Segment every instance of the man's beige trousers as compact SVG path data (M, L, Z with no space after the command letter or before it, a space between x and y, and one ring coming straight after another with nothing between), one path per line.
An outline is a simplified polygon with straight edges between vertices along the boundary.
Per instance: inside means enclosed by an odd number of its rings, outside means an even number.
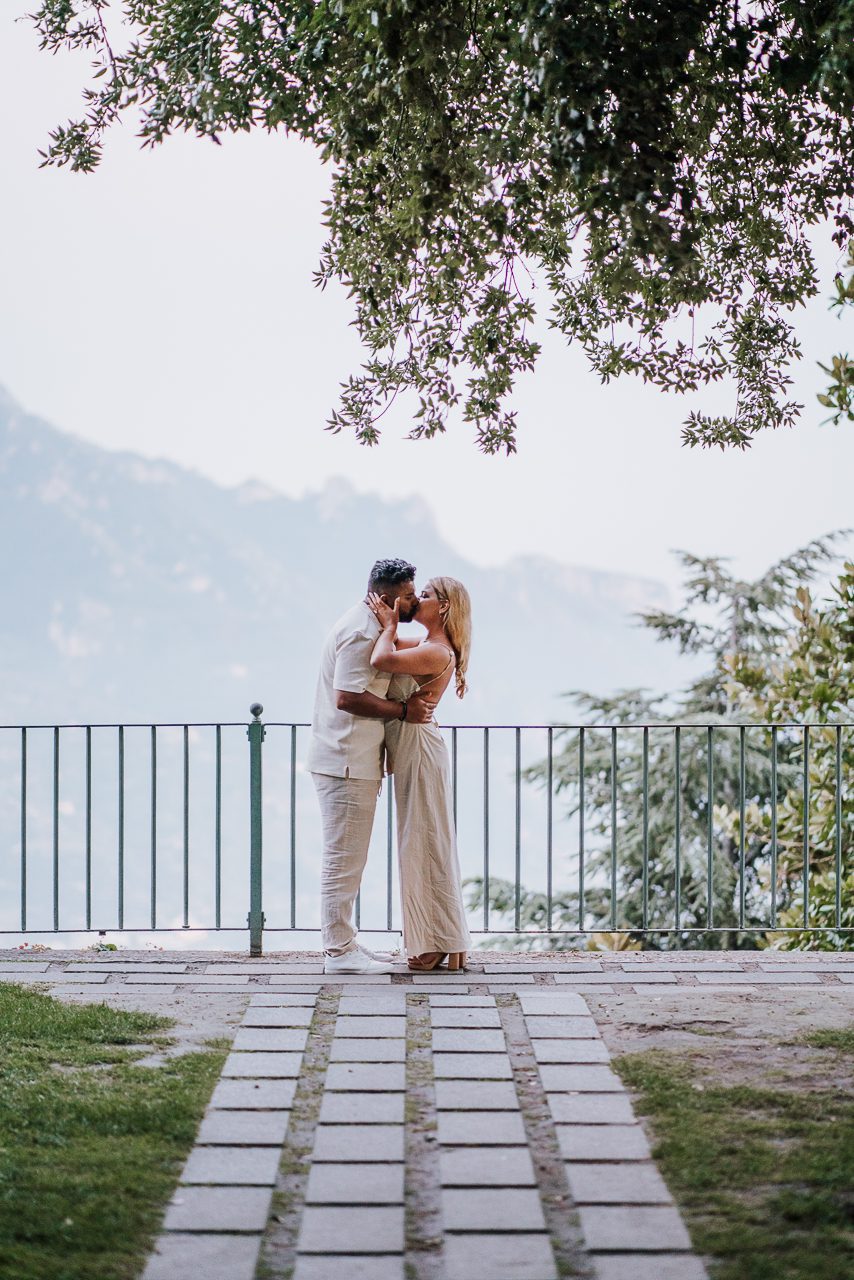
M323 836L323 849L321 875L321 920L323 948L328 955L339 956L355 948L356 931L353 925L353 911L367 857L378 796L381 784L379 780L343 778L314 772L312 776L320 804Z

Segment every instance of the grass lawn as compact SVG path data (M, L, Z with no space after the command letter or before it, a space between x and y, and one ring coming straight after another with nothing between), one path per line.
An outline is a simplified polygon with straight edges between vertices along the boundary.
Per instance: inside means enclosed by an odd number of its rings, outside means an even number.
M636 1096L636 1112L648 1118L655 1138L654 1155L684 1215L696 1250L716 1260L710 1271L716 1280L846 1280L854 1276L854 1097L850 1086L854 1063L854 1029L819 1031L803 1036L801 1043L815 1050L815 1077L781 1079L778 1088L726 1083L726 1056L718 1058L714 1072L669 1049L621 1056L614 1065Z
M40 993L0 983L0 1280L132 1280L137 1276L223 1062L222 1047L175 1058L158 1067L142 1067L133 1063L163 1041L171 1021L160 1017L98 1005L66 1005Z

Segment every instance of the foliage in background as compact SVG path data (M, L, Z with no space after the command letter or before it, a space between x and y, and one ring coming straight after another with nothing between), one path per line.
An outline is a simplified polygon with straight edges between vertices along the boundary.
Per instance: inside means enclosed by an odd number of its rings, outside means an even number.
M199 1052L171 1058L156 1068L133 1065L152 1046L161 1045L169 1019L97 1005L66 1005L39 993L3 982L0 993L0 1280L137 1280L182 1163L194 1140L198 1122L222 1065L223 1052Z
M373 444L381 416L402 390L414 393L415 436L441 432L457 406L487 453L515 448L516 424L509 402L515 379L537 362L538 345L530 336L537 282L550 304L550 324L583 348L602 381L627 372L677 393L732 378L735 404L728 417L692 412L683 430L689 444L745 446L763 429L793 423L787 368L798 354L788 314L817 288L807 228L829 218L840 247L852 234L851 118L854 113L854 0L806 4L788 0L620 0L513 0L497 7L447 0L124 0L111 9L100 0L43 0L33 16L44 50L83 49L95 62L82 117L54 130L45 160L88 172L99 162L105 130L130 116L146 146L182 130L215 140L230 131L283 129L313 143L334 169L318 283L339 279L350 290L368 359L346 383L330 425Z
M551 912L552 929L669 930L644 938L647 946L755 947L757 937L738 933L739 928L772 929L771 882L775 872L777 926L796 928L803 919L803 734L777 730L777 868L772 851L771 731L760 727L741 730L726 725L854 719L850 676L854 654L854 567L846 565L826 606L813 608L806 585L833 556L834 534L783 558L754 583L733 577L720 559L681 555L686 574L684 606L676 612L642 614L644 624L685 653L707 656L708 670L667 702L634 689L606 698L584 693L571 694L584 722L599 725L680 725L680 872L677 880L675 730L639 728L586 728L584 746L585 884L582 910L576 869L571 884L554 895ZM836 922L836 730L814 731L810 765L810 924L830 926ZM554 732L553 789L565 799L564 817L576 825L579 811L580 738L577 730ZM842 867L851 867L854 842L851 772L854 761L854 733L841 735ZM521 927L546 931L545 940L528 939L524 945L568 946L582 938L550 933L547 895L522 889ZM490 880L490 905L498 921L512 919L516 889L508 881ZM837 947L846 945L843 935L780 935L780 945ZM854 928L854 881L838 882L843 925ZM714 732L712 813L708 787L709 734L694 724L722 726ZM544 760L527 771L529 781L546 784L549 766ZM470 905L481 906L485 885L482 880L470 882ZM616 830L617 859L612 883L612 833ZM644 801L644 751L647 764L647 805ZM732 932L705 933L710 924ZM711 818L711 875L708 855Z
M778 808L778 841L784 908L779 923L792 929L801 924L830 927L839 921L842 926L854 930L854 732L831 727L811 730L809 741L809 819L808 823L809 901L806 919L803 909L804 794L802 784L804 750L802 734L791 738L786 754L797 768L798 782L787 789ZM771 661L757 661L748 655L728 655L727 694L734 699L739 717L782 723L835 724L854 721L854 563L846 563L827 600L816 604L805 586L798 590L794 613L795 625L782 652ZM808 933L781 936L777 944L786 947L834 950L852 945L842 933ZM752 805L747 817L750 841L769 839L770 813Z
M854 361L846 353L832 356L830 366L820 365L823 371L832 377L825 393L817 395L819 402L825 407L833 410L830 420L836 425L844 418L854 422ZM847 307L854 305L854 242L849 247L847 266L852 269L847 283L840 272L835 279L835 293L830 306L842 315Z

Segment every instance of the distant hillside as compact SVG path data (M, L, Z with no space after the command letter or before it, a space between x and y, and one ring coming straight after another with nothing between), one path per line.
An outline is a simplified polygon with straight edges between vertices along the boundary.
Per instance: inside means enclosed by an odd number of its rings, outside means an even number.
M379 555L403 555L416 563L421 578L447 572L467 582L473 598L475 629L470 698L443 706L445 722L536 721L564 718L568 711L557 695L570 687L607 691L637 683L662 689L675 683L674 657L635 627L629 615L636 609L664 603L665 590L656 582L568 567L544 557L516 559L500 569L478 569L441 540L427 506L359 495L343 479L297 501L255 483L228 490L176 465L96 448L26 413L0 388L0 551L5 598L0 625L0 721L245 719L249 702L260 699L270 720L309 718L318 651L330 623L362 593L368 565Z

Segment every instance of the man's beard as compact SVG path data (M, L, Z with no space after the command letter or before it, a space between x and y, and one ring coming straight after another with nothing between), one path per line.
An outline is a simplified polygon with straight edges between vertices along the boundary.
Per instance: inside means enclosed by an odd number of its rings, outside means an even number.
M400 620L403 622L408 622L414 619L418 610L418 603L415 603L408 611L400 610Z

